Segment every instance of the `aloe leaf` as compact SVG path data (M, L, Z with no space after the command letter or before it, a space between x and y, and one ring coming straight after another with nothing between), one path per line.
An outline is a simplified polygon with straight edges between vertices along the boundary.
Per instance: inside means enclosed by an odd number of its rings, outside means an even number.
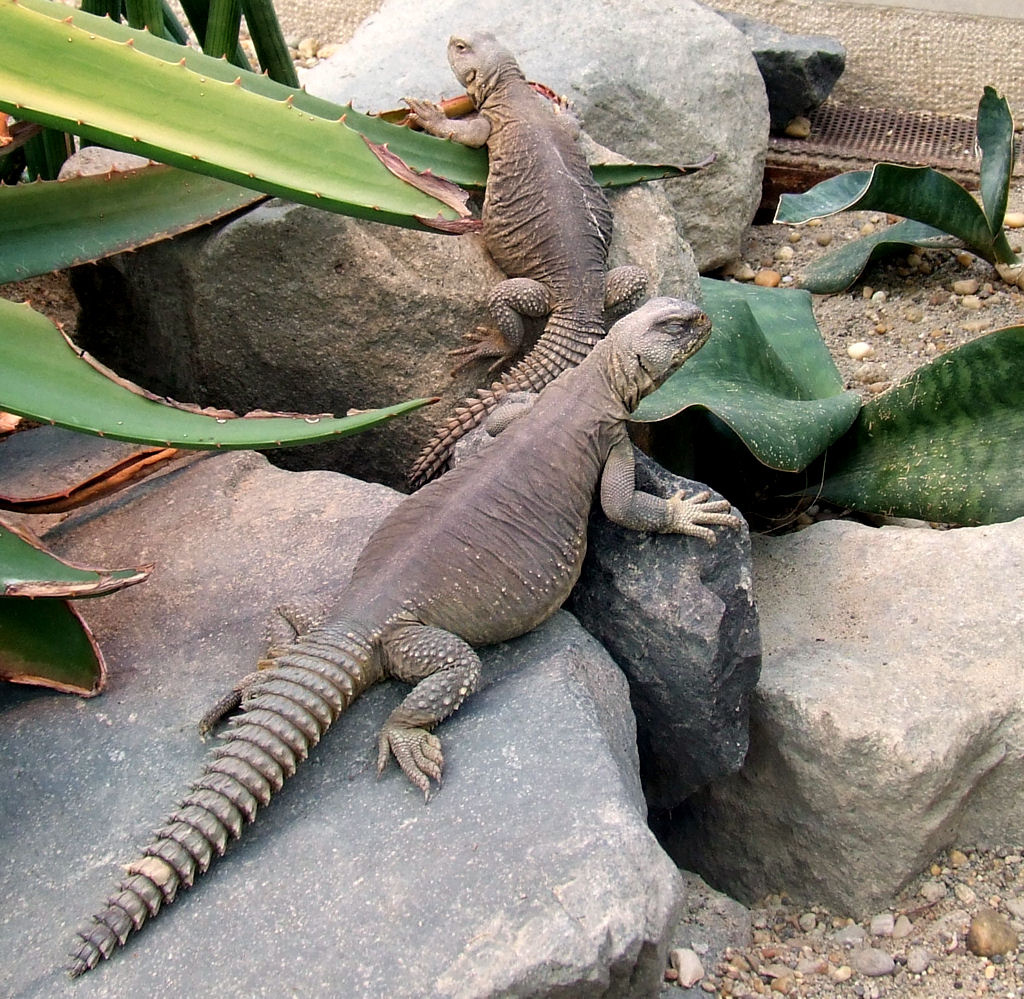
M298 88L297 74L282 33L272 0L242 0L242 7L247 27L261 67L268 73L270 78L291 87Z
M800 279L801 287L813 293L828 294L845 290L857 280L870 262L910 246L936 248L950 245L950 239L943 231L912 220L905 220L879 230L868 236L854 240L811 262L806 268Z
M943 354L867 404L847 437L827 455L825 480L816 492L832 502L865 511L964 525L1002 522L1024 514L1024 325L995 331Z
M80 264L159 240L236 211L263 197L259 194L217 179L156 164L140 171L0 187L0 281L4 283Z
M843 390L843 383L814 320L808 292L759 288L702 278L704 307L714 322L712 336L703 349L661 387L642 402L632 419L645 422L665 419L691 406L704 407L728 425L763 464L779 470L799 471L850 428L861 405L858 395Z
M216 58L226 58L234 49L239 37L241 21L241 7L240 0L210 0L207 21L206 31L202 44L203 52L207 55Z
M0 410L89 433L147 444L188 448L263 449L310 442L359 432L433 401L415 400L343 418L316 415L227 418L227 414L208 415L168 405L144 396L138 389L107 376L78 354L50 322L28 307L0 299Z
M89 697L101 693L106 681L106 668L100 651L86 625L70 602L58 599L0 598L0 680L41 686Z
M0 596L38 598L99 596L141 582L147 578L152 567L111 570L82 567L65 562L46 549L39 540L11 525L0 521Z
M1014 156L1013 139L1013 121L1006 99L999 96L993 88L986 86L978 108L977 127L978 144L981 151L980 188L982 203L991 234L996 237L1002 234L1003 221L1006 211Z
M340 121L330 121L299 111L287 102L271 100L237 85L191 69L182 47L142 32L129 32L130 45L108 38L125 30L104 19L77 12L68 23L52 16L52 7L67 8L42 0L31 3L0 0L0 108L23 118L74 132L91 140L302 203L360 217L418 228L428 228L418 219L438 216L452 220L458 213L385 171L356 132ZM40 68L54 64L59 52L60 73L40 72ZM145 55L144 47L164 54L161 59Z
M163 25L164 19L162 5L160 0L125 0L125 7L129 25L133 28L147 30L158 37L164 37Z

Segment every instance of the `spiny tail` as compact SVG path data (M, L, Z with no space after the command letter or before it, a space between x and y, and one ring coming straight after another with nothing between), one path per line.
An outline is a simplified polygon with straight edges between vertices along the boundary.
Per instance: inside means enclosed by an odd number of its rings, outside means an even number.
M223 744L213 751L204 772L139 857L127 866L128 873L100 911L77 932L78 942L67 972L74 978L96 966L165 905L173 901L179 889L191 887L196 876L205 872L215 857L223 854L229 842L240 837L244 824L253 821L260 806L265 806L347 706L379 678L372 664L369 640L343 625L330 625L311 633L275 655L273 668L263 673L245 692L240 714L230 719Z
M468 398L436 432L423 449L411 468L408 478L410 488L417 489L443 472L447 466L455 443L481 423L506 395L521 391L538 392L562 372L578 365L605 334L605 328L598 323L584 323L568 317L552 315L537 342L524 358L488 388L477 389L476 397Z

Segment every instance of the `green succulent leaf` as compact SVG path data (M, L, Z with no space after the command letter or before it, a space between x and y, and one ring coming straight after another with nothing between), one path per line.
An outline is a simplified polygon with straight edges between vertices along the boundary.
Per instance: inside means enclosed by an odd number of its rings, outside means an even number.
M865 406L849 435L827 455L825 480L817 492L830 501L864 511L964 525L1000 522L1024 516L1024 325L993 332L943 354Z
M142 581L148 577L150 567L113 570L89 568L72 565L60 559L34 537L0 520L0 596L38 598L99 596Z
M978 145L981 151L980 190L984 210L992 237L997 237L1001 234L1003 221L1006 211L1014 157L1013 122L1007 101L998 95L992 87L985 87L978 111L977 126Z
M186 448L261 449L311 442L358 432L425 405L433 400L415 400L342 418L315 415L226 418L224 414L209 415L173 406L141 394L141 390L113 379L78 354L50 322L27 306L0 299L0 410L89 433L148 444Z
M271 99L243 86L242 75L222 62L187 51L174 43L81 12L66 17L67 8L50 0L0 0L0 110L107 145L302 203L368 219L427 229L426 218L455 219L459 213L385 170L358 133L342 121L306 113L287 100ZM40 72L39 68L59 62L60 72Z
M828 294L844 290L853 284L871 262L913 246L927 249L951 246L950 238L941 230L912 220L903 220L865 237L854 240L812 261L805 269L800 279L801 288L813 293Z
M34 599L14 597L0 597L0 680L46 687L90 697L101 692L106 682L106 668L101 654L88 628L70 602L60 599Z
M4 235L0 247L0 284L88 262L170 236L238 210L262 198L260 194L217 179L156 164L134 172L0 187L0 230Z
M843 390L843 384L814 319L808 292L764 288L702 279L704 307L714 322L710 341L658 390L645 399L632 418L644 422L666 419L691 406L704 407L730 427L763 465L793 472L803 468L851 426L861 405L857 394Z

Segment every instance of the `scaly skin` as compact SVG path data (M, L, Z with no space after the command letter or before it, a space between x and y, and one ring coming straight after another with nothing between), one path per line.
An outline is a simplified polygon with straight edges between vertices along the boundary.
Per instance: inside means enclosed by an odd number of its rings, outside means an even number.
M585 552L588 515L598 485L604 510L616 522L641 530L690 534L715 543L710 525L740 526L725 501L708 502L707 493L663 499L635 491L634 453L624 425L633 407L706 342L711 323L697 307L673 299L657 299L618 322L580 366L566 371L543 391L494 414L495 439L443 477L401 502L370 539L332 613L332 622L270 653L269 668L247 678L240 694L215 708L215 716L241 701L241 713L231 718L221 746L212 753L205 770L98 914L80 930L70 972L74 977L95 966L200 875L273 795L356 696L378 681L393 676L416 686L385 722L379 738L378 768L393 755L412 782L429 796L431 779L440 782L443 765L440 743L430 730L456 710L480 682L480 661L473 647L512 639L539 625L560 607L578 578Z
M537 392L562 371L579 363L605 334L605 312L624 312L638 303L646 287L646 277L639 267L622 267L607 273L607 255L612 229L612 214L604 194L596 184L578 142L578 124L570 114L558 112L528 85L514 58L488 33L449 40L448 55L453 71L473 100L478 113L469 119L450 120L431 102L408 100L415 118L427 132L472 146L488 145L489 170L482 215L482 232L488 251L509 279L495 287L488 306L497 329L485 335L469 334L476 346L453 352L464 356L463 365L480 358L498 358L491 371L517 355L524 338L523 317L547 317L544 331L530 352L504 376L461 406L425 447L409 472L413 489L445 470L453 443L478 424L511 391Z

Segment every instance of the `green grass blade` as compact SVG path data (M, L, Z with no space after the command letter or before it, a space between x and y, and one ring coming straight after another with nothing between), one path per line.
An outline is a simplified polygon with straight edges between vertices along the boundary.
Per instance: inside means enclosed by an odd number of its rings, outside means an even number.
M102 656L87 627L68 601L57 599L0 598L0 680L41 686L91 697L101 692L106 682L106 670Z
M993 332L942 355L866 405L850 434L827 455L825 480L819 494L835 503L870 512L958 524L982 524L1006 521L1024 515L1024 325Z
M359 432L426 404L431 400L415 400L343 418L312 416L225 419L173 407L145 397L109 378L80 357L50 322L27 306L0 299L0 410L89 433L147 444L188 448L259 449L306 443Z
M4 235L0 245L0 284L80 264L168 237L242 208L263 197L257 193L208 177L163 166L153 166L139 171L53 182L0 186L0 230Z
M456 218L456 211L390 174L369 150L359 133L341 123L303 113L286 102L268 99L237 84L189 69L189 65L226 67L224 63L194 54L183 56L184 48L145 33L127 32L131 45L114 40L126 30L108 21L77 12L70 23L54 18L53 7L68 8L42 0L31 3L0 0L0 107L30 121L72 130L92 140L313 206L370 219L425 229L419 218ZM59 52L61 73L40 73L40 67L52 65ZM149 58L142 49L162 52L161 58Z
M861 403L855 392L844 392L842 381L816 326L807 292L757 288L703 278L704 307L713 320L713 333L707 345L664 385L641 403L633 418L645 422L665 419L693 405L706 408L731 428L763 465L793 472L802 469L845 432L855 419Z

